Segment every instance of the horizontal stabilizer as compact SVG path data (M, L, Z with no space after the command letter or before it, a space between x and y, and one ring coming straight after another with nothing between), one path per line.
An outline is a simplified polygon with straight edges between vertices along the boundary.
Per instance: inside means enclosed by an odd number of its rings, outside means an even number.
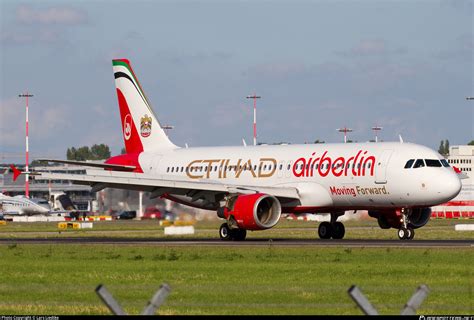
M136 168L136 166L126 165L109 164L105 163L89 162L82 161L66 160L41 159L40 159L37 161L48 162L59 163L75 165L90 167L101 168L108 170L121 171L134 171Z

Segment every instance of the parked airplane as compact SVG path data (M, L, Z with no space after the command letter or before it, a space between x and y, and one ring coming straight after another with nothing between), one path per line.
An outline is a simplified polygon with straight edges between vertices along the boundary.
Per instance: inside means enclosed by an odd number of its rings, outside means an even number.
M48 207L49 205L47 201L42 199L33 199L27 198L23 196L17 196L11 197L0 193L0 208L4 215L28 215L49 214L50 209Z
M72 180L76 183L91 185L94 192L107 187L140 190L151 192L151 197L163 197L189 206L216 211L220 218L226 219L218 231L222 240L245 240L247 230L260 230L272 228L277 224L282 213L331 213L331 222L321 222L318 229L319 237L323 239L342 239L345 233L344 225L336 220L347 210L368 210L370 216L376 218L381 228L397 228L399 239L413 239L414 229L424 226L430 218L430 207L450 200L460 192L461 183L457 175L441 155L429 148L411 143L368 143L291 145L179 148L170 141L160 125L128 60L112 60L126 154L113 157L101 164L91 164L74 161L54 160L49 161L86 165L97 168L87 170L85 175L42 173L45 178Z

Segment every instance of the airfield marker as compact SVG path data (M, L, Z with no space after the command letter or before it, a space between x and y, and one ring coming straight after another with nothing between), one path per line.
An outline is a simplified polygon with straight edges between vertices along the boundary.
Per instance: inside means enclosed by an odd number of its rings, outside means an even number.
M25 97L26 99L26 153L25 182L25 195L28 199L29 197L29 173L28 175L29 169L29 145L28 141L29 137L29 121L28 117L29 107L28 103L29 99L28 98L33 96L32 94L28 94L28 92L25 93L27 94L20 94L19 97Z

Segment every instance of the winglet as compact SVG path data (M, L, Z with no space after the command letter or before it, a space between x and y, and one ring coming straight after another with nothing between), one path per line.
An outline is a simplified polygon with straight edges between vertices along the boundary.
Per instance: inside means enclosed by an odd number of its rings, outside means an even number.
M404 141L400 133L399 136L400 143L404 143Z
M12 168L13 174L13 181L16 181L19 176L22 172L18 169L12 164L13 165L10 165L11 170Z

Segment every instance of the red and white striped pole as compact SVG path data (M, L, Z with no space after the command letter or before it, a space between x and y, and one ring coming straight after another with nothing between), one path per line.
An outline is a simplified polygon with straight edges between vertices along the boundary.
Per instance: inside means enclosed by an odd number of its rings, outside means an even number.
M33 95L26 92L26 94L20 94L19 97L25 97L26 99L26 159L25 172L26 170L25 177L25 195L28 199L29 197L29 173L28 175L29 169L29 144L28 140L29 136L29 119L28 115L29 111L29 97L33 97Z
M255 94L252 96L247 96L246 98L250 99L254 99L254 106L253 110L254 114L253 131L253 141L254 147L257 143L257 137L256 120L256 99L260 99L262 97Z

